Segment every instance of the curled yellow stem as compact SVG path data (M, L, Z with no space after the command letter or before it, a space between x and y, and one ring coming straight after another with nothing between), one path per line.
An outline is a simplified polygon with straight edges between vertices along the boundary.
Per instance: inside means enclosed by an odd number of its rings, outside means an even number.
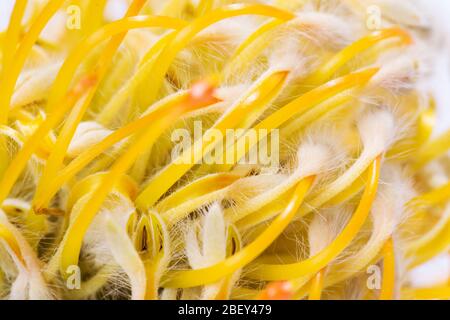
M3 42L3 46L2 67L2 71L0 81L0 87L4 88L3 87L3 83L6 79L8 75L8 69L10 66L17 48L17 43L18 45L21 29L21 23L25 10L27 4L27 0L18 0L15 4L13 11L11 15L10 22ZM5 105L1 104L2 107L8 107ZM2 113L2 119L4 116ZM1 124L4 121L0 121Z
M200 16L205 14L209 12L213 9L214 4L214 0L200 0L196 9L197 13L197 16Z
M23 261L23 258L21 252L20 247L14 235L10 230L0 223L0 239L4 240L14 253L19 260Z
M226 130L238 127L243 128L248 128L259 116L273 99L278 96L284 86L289 72L285 71L274 71L262 76L258 82L248 90L246 94L235 103L226 114L215 123L212 128L206 131L202 138L195 142L191 148L184 150L180 156L159 172L150 180L146 187L137 198L136 203L139 208L144 208L154 205L159 198L177 181L208 153L212 151L219 142L213 135L214 130L220 130L222 139L226 136Z
M88 1L88 4L86 6L86 15L82 22L84 22L83 31L85 35L89 35L100 27L104 21L104 14L105 8L107 1L105 0L98 0L94 1Z
M25 167L30 157L39 148L40 143L59 122L63 118L65 114L85 92L87 89L96 84L97 80L96 75L90 75L83 77L79 82L60 102L59 107L51 114L44 121L29 138L22 147L8 167L3 178L0 182L0 204L5 200L19 176Z
M420 147L427 142L430 138L432 134L436 121L436 107L434 99L430 97L429 107L421 112L419 116L418 123L417 142Z
M289 19L292 15L291 13L271 6L259 4L235 4L214 10L205 15L198 18L180 31L175 38L163 51L160 56L161 57L152 72L154 81L147 94L149 101L154 101L162 85L164 77L173 61L181 50L186 47L191 40L199 33L211 25L224 19L245 15L258 15L282 19Z
M311 187L315 178L313 175L304 179L299 183L289 203L283 212L251 243L235 254L210 267L193 270L177 271L168 272L162 279L162 285L165 287L182 288L193 287L206 284L214 283L238 270L242 268L252 261L273 243L289 224L292 220L297 210L303 202L304 198Z
M300 262L291 264L271 265L260 264L255 266L255 270L251 271L248 275L250 278L274 281L294 279L318 272L325 267L334 259L351 243L358 233L365 222L369 213L377 192L379 176L381 164L381 155L373 161L368 177L368 182L360 202L355 212L350 221L341 233L334 239L332 243L323 250L314 256Z
M445 132L437 138L427 143L418 151L416 155L415 160L413 167L417 170L433 160L443 155L449 150L450 146L450 129Z
M49 185L56 175L62 165L69 145L77 126L85 113L95 93L96 87L90 89L88 94L84 101L76 106L69 115L62 129L54 147L54 149L47 161L38 185L35 197L39 197L42 192L47 189ZM99 72L99 83L105 74L107 69L112 61L113 56L123 39L124 33L119 33L109 42L101 58L101 68ZM66 65L75 65L77 61L82 56L77 54L77 51L81 52L86 52L86 43L92 43L93 46L97 41L100 41L109 33L103 32L105 28L82 42L74 52L66 61L61 70L60 74L64 74ZM178 20L167 19L165 18L158 17L145 19L145 26L160 27L179 27ZM70 78L71 73L67 73L67 79ZM94 39L99 35L102 35L94 41L90 39ZM72 73L76 70L72 68ZM133 26L128 24L127 27ZM118 32L119 28L114 31Z
M380 300L393 300L395 295L395 282L396 276L395 255L393 239L391 237L385 244L382 251L383 259L383 277L380 295Z
M116 266L104 265L97 273L87 280L81 283L80 289L76 290L71 290L66 293L70 299L75 300L82 300L86 298L84 297L90 296L94 296L100 289L106 285L112 275L114 274Z
M268 117L257 124L253 129L263 133L265 129L269 133L273 130L279 127L285 123L295 115L303 113L312 107L338 95L349 89L363 86L368 83L373 76L378 72L379 68L372 68L366 70L353 73L334 80L330 81L323 85L310 91L286 105L272 114ZM252 141L252 143L242 144L236 143L239 145L245 145L245 148L238 149L236 153L235 164L247 154L247 152L259 141ZM227 164L219 166L218 170L223 171L227 171L232 169L234 164ZM249 140L247 133L239 140L244 141ZM261 133L258 138L261 139L264 137Z
M68 212L70 212L74 206L76 202L80 200L84 196L93 192L102 183L103 183L107 173L101 172L96 174L88 176L76 184L74 186L71 190L70 194L68 198L66 207ZM119 193L125 197L129 198L130 200L134 200L137 193L138 187L130 177L125 174L117 183L113 188Z
M307 0L275 0L274 3L275 6L287 9L288 10L294 11L299 9L303 7L307 2Z
M294 293L292 283L289 281L282 281L278 282L269 283L266 288L260 293L256 296L256 300L290 300L293 296Z
M443 213L442 216L436 224L425 234L414 242L410 243L406 250L406 255L413 258L408 268L412 268L429 260L450 248L450 206L448 206Z
M233 288L239 275L239 272L228 275L228 276L218 283L220 287L217 293L214 297L215 300L225 300L229 299ZM233 255L242 249L242 242L239 234L237 230L233 224L228 227L227 238L227 247L226 251L227 257Z
M412 300L410 299L419 300L434 300L432 299L446 300L450 299L450 285L441 285L436 287L426 288L410 288L402 290L402 299Z

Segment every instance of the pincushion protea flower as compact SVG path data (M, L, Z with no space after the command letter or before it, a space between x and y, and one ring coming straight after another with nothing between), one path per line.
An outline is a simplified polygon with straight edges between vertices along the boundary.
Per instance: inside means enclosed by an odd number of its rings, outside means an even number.
M316 0L247 2L202 0L130 1L123 16L112 22L104 12L110 12L111 1L16 0L6 30L1 34L0 107L0 297L16 299L450 299L450 270L438 267L441 280L417 288L417 269L440 256L445 258L450 246L450 164L447 152L450 145L450 130L436 135L436 99L429 85L435 69L430 38L436 32L412 1ZM195 137L186 144L179 142L186 133Z

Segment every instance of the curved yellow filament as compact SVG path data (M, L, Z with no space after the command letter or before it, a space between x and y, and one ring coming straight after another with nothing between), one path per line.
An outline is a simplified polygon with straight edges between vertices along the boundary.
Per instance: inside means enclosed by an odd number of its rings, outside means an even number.
M158 292L161 269L164 268L168 261L168 245L169 237L168 232L159 216L153 213L149 213L148 215L143 215L137 224L136 229L132 237L137 251L144 263L146 274L146 287L145 300L153 300L158 298Z
M392 237L385 243L382 251L383 259L383 277L380 295L380 300L393 300L395 296L395 285L396 273L395 254L394 245Z
M235 254L216 264L206 268L184 271L175 271L169 272L162 278L162 286L166 287L183 288L199 286L200 285L214 283L238 270L242 268L252 261L273 243L289 224L292 220L296 212L303 202L304 198L311 187L315 178L312 176L304 179L299 183L288 205L282 213L251 243Z
M82 153L65 167L58 174L42 192L41 194L35 196L34 202L33 204L36 210L46 207L51 199L62 185L67 182L72 178L82 169L98 156L119 142L128 137L148 127L148 126L159 118L164 116L165 113L169 112L170 108L181 102L188 97L187 91L183 93L168 97L169 98L163 100L155 106L154 111L143 117L113 132L104 139L87 150Z
M371 265L378 262L383 269L381 291L359 288L365 299L450 299L449 281L427 288L399 287L394 235L404 242L402 256L405 272L450 251L450 181L435 187L407 202L403 216L388 203L376 203L383 214L368 218L378 187L382 157L397 159L389 171L408 195L415 190L409 181L421 188L438 183L449 173L446 153L450 147L450 131L433 138L437 107L431 95L427 104L421 106L422 96L413 83L417 80L410 61L392 61L382 73L390 79L375 79L378 68L367 68L370 64L388 62L392 56L380 56L391 49L404 54L414 35L398 27L366 33L342 50L321 49L319 44L283 31L293 23L307 35L326 41L327 37L315 24L302 24L296 9L311 0L251 1L215 9L230 0L169 0L159 4L143 0L125 0L130 6L123 19L108 24L103 15L107 0L46 0L32 1L16 0L7 31L0 33L0 247L13 258L30 293L48 284L33 282L43 266L50 285L66 280L69 267L79 264L91 274L99 270L83 258L95 239L85 234L96 230L98 213L126 206L126 221L99 220L114 261L85 283L86 287L74 293L61 288L48 294L57 298L82 298L116 288L109 285L119 282L125 296L130 292L117 273L128 275L132 298L158 299L164 287L164 298L172 297L218 299L242 296L263 299L300 299L319 300L337 293L341 293ZM339 158L308 197L316 177L299 174L281 186L263 189L265 183L275 184L292 168L292 143L321 137L320 124L338 127L349 169L344 171ZM291 236L306 237L305 226L298 220L322 207L350 205L356 210L346 226L319 253L311 253L301 261L290 254L299 244ZM416 117L406 136L376 135L378 121L355 123L361 107L372 109L373 102L399 105L394 117ZM279 167L240 164L255 145L279 130L281 139ZM62 17L66 4L82 4L82 30L51 30L50 37L64 35L63 44L45 40L49 21L63 24ZM192 79L204 76L205 71L221 84L226 101L215 99L213 89L198 99L192 90L181 89ZM315 65L302 76L294 65L273 63L283 55L273 42L279 36L290 42L307 41L300 51L286 49L291 59ZM182 153L167 161L178 125L190 131L195 120L202 120L206 131L186 147L182 142L173 151ZM222 219L201 226L185 217L200 218L203 208L216 202L222 205L229 236L214 233L212 223L225 232ZM246 18L259 21L249 33L242 29L245 39L230 33L230 24ZM346 2L343 8L350 14L322 24L319 16L311 18L327 29L345 27L353 9ZM227 252L210 266L196 270L196 262L214 248ZM194 223L194 239L183 241L168 235ZM10 292L10 269L0 270L0 294ZM162 16L132 16L162 10L169 16L188 17L188 21ZM367 126L376 133L358 139L357 131ZM309 4L319 12L327 5L321 0ZM103 255L94 255L96 267L105 262ZM123 52L116 57L126 35L130 34ZM185 245L196 245L184 258ZM202 246L204 241L218 242L222 245ZM370 93L370 99L357 99L360 94ZM248 242L241 248L240 232ZM402 98L388 88L402 90ZM236 284L241 275L245 283ZM354 18L364 18L361 11ZM233 141L227 140L234 130ZM19 287L17 281L11 291Z
M25 139L25 137L18 131L8 126L2 125L0 125L0 133L1 135L9 138L20 145L21 145L24 143Z
M2 178L8 166L10 161L10 157L7 146L7 142L3 136L1 136L0 139L0 179Z
M413 258L409 265L410 269L433 258L443 252L447 251L450 247L450 206L445 209L442 216L436 224L428 232L418 239L410 244L406 249L406 256Z
M300 262L291 264L271 265L258 264L255 270L249 272L248 277L255 279L275 281L293 279L318 272L325 267L334 259L342 253L345 249L354 239L367 219L371 206L375 198L377 190L381 163L381 155L372 163L368 178L368 182L360 202L354 214L349 222L342 232L337 236L329 246L314 256Z
M163 210L170 208L174 208L194 198L200 197L206 194L225 188L233 183L243 176L230 173L215 173L217 174L212 174L202 177L187 185L177 190L169 196L165 198L156 205L156 209Z
M25 143L29 136L31 136L36 129L41 125L44 120L44 115L40 114L35 117L31 116L30 118L23 117L15 122L20 132L17 132L16 136L9 134L15 129L10 128L5 133L16 142L22 145ZM36 150L35 155L39 158L43 160L47 159L48 156L52 149L54 145L54 136L52 131L47 136L43 138L39 144L39 148Z
M96 214L100 209L104 201L117 181L124 175L144 148L149 148L162 133L174 120L185 113L207 105L215 101L212 95L214 90L207 90L200 98L193 93L179 104L174 106L164 115L154 123L152 127L142 132L128 149L114 164L102 182L91 196L87 200L69 227L65 235L61 245L60 270L61 275L66 276L66 271L69 266L78 264L79 255L84 236Z
M412 40L411 36L404 30L397 27L373 32L369 35L364 37L345 48L320 66L316 71L305 80L305 83L310 84L320 84L330 79L339 69L356 56L366 50L380 42L392 38L399 38L401 44L410 44Z
M8 74L8 70L10 67L13 60L14 54L16 51L19 40L22 25L21 24L22 19L26 8L27 2L26 0L19 0L15 3L13 11L11 15L10 21L4 40L2 52L2 68L0 80L0 87L4 87L4 81L7 81ZM4 114L2 111L2 115L0 119L0 124L6 122L5 115L8 113ZM1 104L1 106L7 108L7 104Z
M11 249L19 260L23 261L23 258L21 252L20 247L15 237L10 231L10 230L0 223L0 239L4 240L6 243Z
M235 103L226 114L217 121L198 141L194 142L193 146L187 150L183 150L183 153L175 160L155 175L140 194L136 200L136 204L139 208L143 208L151 206L177 181L208 153L212 151L219 141L213 137L213 130L219 130L222 134L222 140L226 135L226 130L238 127L243 129L249 127L261 114L272 100L279 95L286 82L289 72L285 71L270 71L264 75L248 90L246 94Z
M42 30L53 15L62 3L62 0L53 0L49 2L25 36L16 52L16 48L21 29L21 21L26 7L27 1L20 0L15 3L8 29L4 41L2 61L2 70L0 76L0 105L2 109L0 113L0 125L7 122L10 109L10 104L16 83L21 71L32 48ZM9 165L9 154L7 150L6 143L3 138L0 138L0 179Z
M288 201L291 193L293 189L291 189L280 197L278 198L276 202L272 202L264 206L264 207L253 213L236 221L236 226L241 230L246 230L261 223L271 219L277 215L281 212Z
M280 134L284 136L288 136L304 128L326 114L341 107L345 105L354 99L351 93L345 92L320 104L296 118L286 124L281 130Z
M134 76L124 84L103 108L97 116L97 121L105 126L110 125L112 121L118 114L122 105L126 102L127 99L150 72L156 62L160 52L175 36L176 32L172 32L161 37L150 49L146 54L140 63L140 67Z
M275 112L252 128L260 132L265 132L262 130L267 130L268 133L284 124L295 115L303 113L312 107L325 101L351 88L363 86L368 83L373 76L378 72L379 68L373 68L353 73L331 81L306 93ZM242 144L246 146L246 148L238 149L236 153L235 163L244 157L247 153L258 141L254 141L254 143ZM234 164L227 164L218 166L218 170L223 171L228 171L232 169ZM248 140L247 133L239 139L242 141ZM263 138L263 134L259 134L259 139Z
M367 175L369 168L363 173L363 174L354 181L351 185L331 199L332 200L327 201L327 205L332 206L334 206L343 203L348 200L355 196L364 188L365 181L366 180L362 178Z
M71 189L66 204L66 211L59 231L56 236L56 241L53 243L61 244L66 231L72 221L79 213L83 206L89 198L95 196L95 192L107 177L108 172L98 172L98 173L88 176L76 183L74 185ZM111 193L118 196L123 199L128 199L129 201L133 201L137 193L137 186L133 180L128 175L124 174L111 187ZM58 268L62 252L62 248L60 245L47 264L45 270L46 276L49 281L55 278L58 273ZM132 233L135 224L130 224L131 219L136 217L136 213L130 214L130 216L127 226L128 235ZM93 279L89 286L101 283L99 281ZM43 208L39 211L45 212L52 209ZM105 268L104 271L112 271L113 266L109 266L112 268ZM108 228L112 226L108 221Z
M160 12L159 14L162 15L169 16L181 16L183 13L183 11L187 5L188 0L169 0L165 1L164 6Z
M234 225L229 225L227 233L227 240L226 257L231 256L242 249L242 242L239 233L236 229ZM219 282L220 287L217 293L213 298L216 300L225 300L229 299L233 286L238 278L239 272L229 275Z
M416 154L414 163L413 168L417 170L433 160L441 156L447 152L450 148L450 130L447 131L435 139L425 144Z
M282 19L287 19L293 15L291 13L271 6L259 4L235 4L214 10L205 15L198 18L181 30L179 34L175 38L163 51L160 56L161 57L152 72L154 81L153 86L149 88L147 94L149 101L155 100L163 82L164 77L173 61L181 50L186 47L191 40L199 33L211 25L227 18L245 15L258 15Z
M432 300L436 299L441 300L446 300L450 299L450 285L443 285L429 288L418 288L412 289L414 288L402 289L402 299L407 300Z
M73 50L61 68L56 78L53 86L49 95L48 104L48 110L52 111L55 107L55 103L60 100L67 90L70 85L74 74L80 63L85 57L87 52L94 48L104 40L114 36L119 35L129 30L134 29L154 27L173 28L181 28L185 25L185 21L174 18L155 16L136 16L122 19L106 25L84 40Z
M92 75L88 75L79 81L79 83L64 97L56 111L51 114L44 121L29 138L22 147L8 167L3 178L0 182L0 204L6 199L14 184L25 167L32 154L38 149L43 138L59 123L60 119L64 117L65 114L85 92L89 87L94 86L98 79Z
M324 282L324 278L326 273L326 269L322 269L317 273L311 281L311 284L309 294L309 300L321 300L322 293Z
M69 115L65 123L55 144L54 149L47 161L39 182L36 193L37 198L45 190L57 174L62 165L69 145L77 126L85 113L95 93L95 88L92 87L86 99L76 106ZM114 54L122 41L124 36L122 33L110 40L101 60L102 66L99 72L99 83L106 72L107 68L111 62ZM166 27L168 26L175 27L179 26L177 19L173 21L169 19L156 17L158 18L150 18L146 20L146 26L159 27ZM89 37L86 42L82 42L80 46L73 51L76 58L77 56L77 51L81 51L86 52L85 44L91 42ZM71 59L71 55L66 61L68 65L74 64ZM61 69L61 73L64 74L65 63ZM106 32L104 34L102 29L98 34L105 36ZM96 38L97 33L91 37ZM103 39L101 37L96 40Z
M288 281L282 281L278 282L269 283L263 291L256 295L256 300L288 300L292 299L293 293L294 293L292 283Z

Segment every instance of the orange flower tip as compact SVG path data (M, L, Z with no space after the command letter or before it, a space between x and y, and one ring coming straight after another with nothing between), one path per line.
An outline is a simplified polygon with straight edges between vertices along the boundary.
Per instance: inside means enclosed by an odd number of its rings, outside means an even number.
M92 73L83 77L76 85L73 90L73 94L76 96L82 95L84 93L90 88L97 84L98 80L98 76L97 73Z
M201 106L209 105L223 101L215 96L216 92L216 86L210 81L202 80L194 83L191 87L189 91L189 100L192 105Z
M291 299L294 293L292 283L289 281L283 281L279 282L275 282L268 284L266 288L262 293L260 296L260 300L287 300Z

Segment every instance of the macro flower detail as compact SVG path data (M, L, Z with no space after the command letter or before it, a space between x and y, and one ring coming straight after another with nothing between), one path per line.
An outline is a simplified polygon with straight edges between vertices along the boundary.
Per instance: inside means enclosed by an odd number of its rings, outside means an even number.
M450 119L443 79L450 80L450 33L429 15L432 6L417 0L288 0L256 1L200 0L103 0L99 1L9 0L0 4L0 67L0 298L13 300L74 299L201 300L255 299L260 300L351 300L450 299L450 131L445 119Z

